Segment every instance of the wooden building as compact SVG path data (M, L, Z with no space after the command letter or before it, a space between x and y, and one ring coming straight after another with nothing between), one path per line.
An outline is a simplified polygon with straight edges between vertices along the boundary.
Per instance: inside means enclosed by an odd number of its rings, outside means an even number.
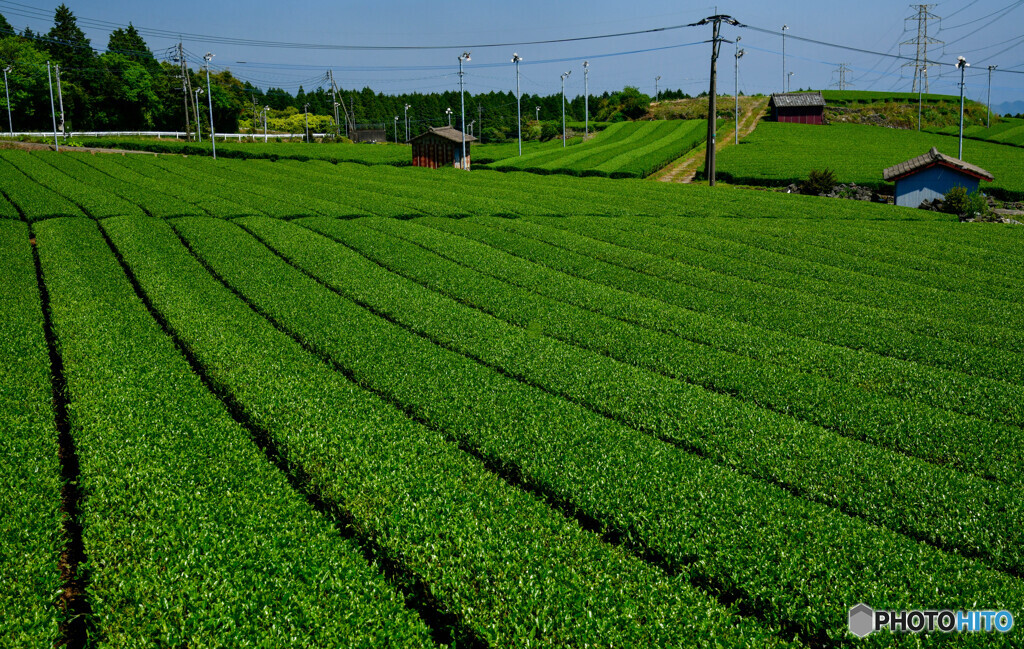
M970 193L978 190L981 180L991 181L995 178L987 171L958 159L941 153L934 146L928 153L884 170L883 179L887 182L895 182L895 201L897 205L908 207L918 207L926 200L943 199L946 193L955 186L962 186Z
M476 138L470 135L464 135L461 131L449 126L433 128L411 139L412 149L412 166L426 167L435 169L446 167L463 168L469 171L471 160L471 142L475 142ZM463 165L462 154L463 137L465 137L466 157Z
M820 92L811 92L807 93L784 93L771 95L769 105L772 121L804 124L823 125L823 115L826 102Z

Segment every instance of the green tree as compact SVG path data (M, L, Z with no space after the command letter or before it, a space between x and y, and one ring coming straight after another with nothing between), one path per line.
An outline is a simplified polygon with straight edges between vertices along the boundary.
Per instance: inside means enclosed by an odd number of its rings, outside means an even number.
M125 54L109 52L100 57L101 64L108 81L103 85L107 90L100 104L102 108L95 117L103 124L116 125L118 129L135 130L148 130L153 128L158 110L159 98L156 91L154 77L143 63Z
M15 130L39 130L52 128L49 111L50 106L47 85L46 53L41 51L30 41L18 36L11 36L6 38L0 38L0 66L12 68L7 77L11 103L12 120ZM7 127L6 102L6 94L0 96L3 108L2 123L5 131Z
M143 64L150 73L154 74L159 71L160 67L153 54L145 41L130 22L128 28L118 28L111 33L108 43L107 51L111 53L118 53L136 62Z
M91 42L77 24L77 20L69 8L62 3L55 11L54 25L46 36L49 41L47 48L55 61L61 64L63 68L78 71L85 71L91 69L96 57L91 46Z
M0 16L0 38L5 37L12 35L16 35L16 31L14 29L11 25L1 13Z

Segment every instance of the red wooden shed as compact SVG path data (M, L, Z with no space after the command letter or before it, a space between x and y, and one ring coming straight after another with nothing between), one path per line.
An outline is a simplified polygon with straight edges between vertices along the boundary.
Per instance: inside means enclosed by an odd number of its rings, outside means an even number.
M807 92L803 93L789 93L773 94L770 99L769 105L771 112L771 121L807 124L823 125L823 114L826 103L820 92Z
M469 170L471 160L470 145L477 139L470 135L464 135L461 131L449 126L433 128L411 139L412 149L412 166L426 167L435 169L449 166ZM462 152L463 138L465 138L465 149L466 155L465 164L462 164Z

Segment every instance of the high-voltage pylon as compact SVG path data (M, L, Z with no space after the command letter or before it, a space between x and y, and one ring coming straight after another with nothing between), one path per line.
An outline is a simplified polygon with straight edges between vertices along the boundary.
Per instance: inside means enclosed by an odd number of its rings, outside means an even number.
M914 16L907 17L906 22L917 21L917 37L901 43L901 46L913 45L916 49L915 61L906 63L903 67L914 67L914 75L912 92L919 92L919 83L926 94L929 92L928 69L928 46L933 45L941 45L945 43L928 36L928 29L929 21L939 21L940 17L930 12L930 9L937 5L931 4L909 5L918 12Z
M843 63L835 71L838 76L838 88L840 92L848 89L852 85L851 82L847 81L847 74L852 71L850 67L847 64Z

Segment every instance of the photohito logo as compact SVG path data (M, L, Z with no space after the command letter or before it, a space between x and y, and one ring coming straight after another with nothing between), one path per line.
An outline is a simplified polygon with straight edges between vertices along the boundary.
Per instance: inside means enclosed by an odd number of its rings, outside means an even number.
M884 630L917 633L930 633L936 631L947 633L1001 632L1006 633L1013 629L1014 623L1013 615L1007 611L984 611L980 610L964 611L941 610L877 611L865 604L861 603L849 609L848 623L850 632L859 638L863 638L874 632Z

